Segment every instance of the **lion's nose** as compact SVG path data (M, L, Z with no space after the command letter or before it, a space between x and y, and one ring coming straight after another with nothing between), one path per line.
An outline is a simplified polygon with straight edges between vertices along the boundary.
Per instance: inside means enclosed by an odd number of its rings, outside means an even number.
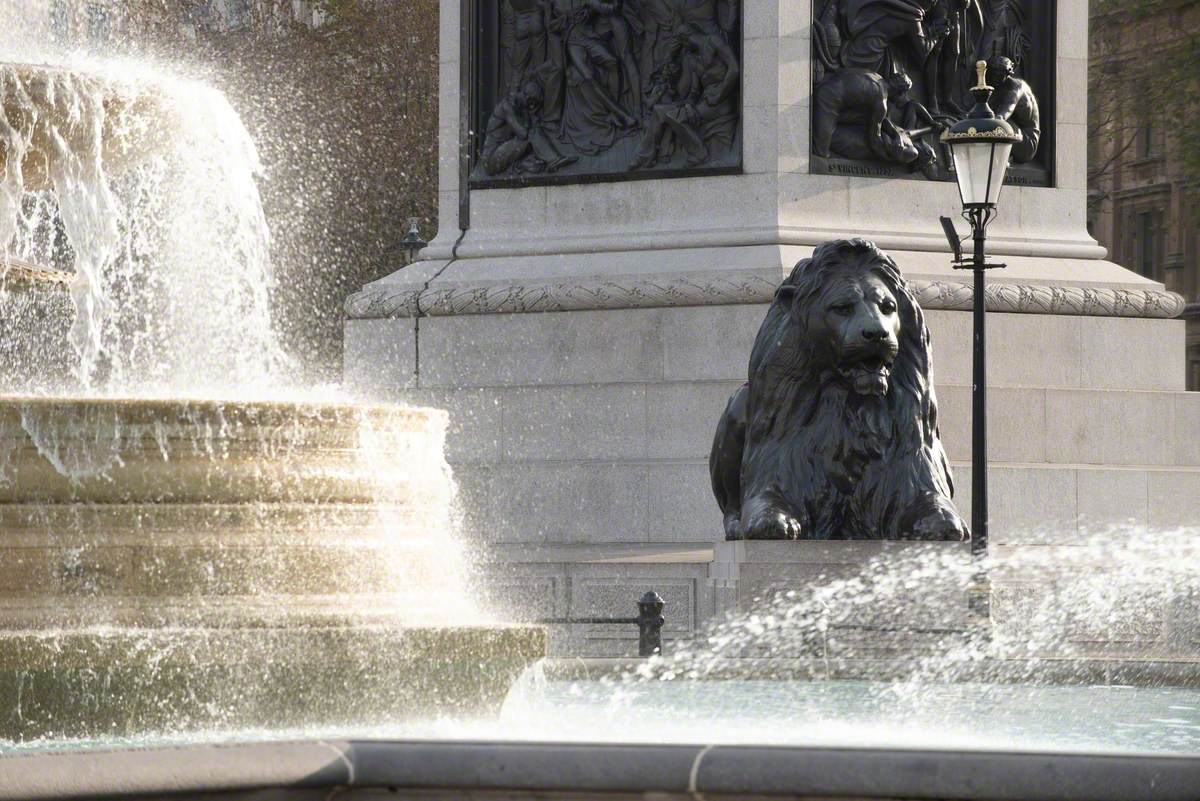
M885 340L887 335L886 330L881 327L869 327L863 329L862 334L863 338L872 342L877 342Z

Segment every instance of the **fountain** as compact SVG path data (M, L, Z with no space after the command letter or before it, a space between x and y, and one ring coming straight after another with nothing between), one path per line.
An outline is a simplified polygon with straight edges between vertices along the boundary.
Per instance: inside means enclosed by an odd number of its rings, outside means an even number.
M447 416L436 410L354 404L335 398L305 402L258 399L289 395L288 364L272 333L267 229L254 182L254 145L226 100L211 88L125 65L107 70L8 65L1 67L0 238L6 243L0 305L5 311L5 397L0 399L0 648L0 739L16 741L237 727L277 727L494 713L517 674L545 651L542 629L491 624L471 603L453 519L454 484L442 453Z

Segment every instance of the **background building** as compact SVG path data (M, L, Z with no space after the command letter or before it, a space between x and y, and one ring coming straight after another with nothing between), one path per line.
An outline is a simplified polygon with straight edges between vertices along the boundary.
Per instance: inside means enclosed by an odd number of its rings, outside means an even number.
M1089 105L1089 229L1108 250L1110 258L1128 268L1159 281L1186 298L1188 323L1187 378L1189 390L1200 390L1200 143L1195 133L1200 116L1200 3L1196 0L1093 0L1091 7Z

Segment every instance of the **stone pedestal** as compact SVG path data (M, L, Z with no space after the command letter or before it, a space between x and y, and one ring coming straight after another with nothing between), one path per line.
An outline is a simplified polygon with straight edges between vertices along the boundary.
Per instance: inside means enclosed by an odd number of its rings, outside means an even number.
M937 217L957 215L961 204L953 183L816 173L810 157L812 21L809 2L745 0L742 6L742 168L732 174L476 188L460 181L461 62L458 0L442 3L440 231L418 262L365 288L347 301L345 382L361 396L443 407L452 415L448 446L471 531L493 562L488 574L498 599L535 596L546 615L627 614L640 591L656 588L667 597L668 639L696 631L719 609L705 583L722 522L709 486L707 461L712 435L729 394L745 379L751 344L775 288L793 265L826 239L855 235L873 239L895 258L924 306L932 337L942 439L955 468L956 505L970 519L970 288L952 264ZM992 543L1020 548L1124 521L1158 528L1200 521L1200 397L1184 393L1183 302L1160 285L1111 263L1085 229L1086 1L1057 0L1054 54L1053 187L1006 186L988 252L1009 266L988 275ZM630 653L636 634L576 629L554 641L557 653Z

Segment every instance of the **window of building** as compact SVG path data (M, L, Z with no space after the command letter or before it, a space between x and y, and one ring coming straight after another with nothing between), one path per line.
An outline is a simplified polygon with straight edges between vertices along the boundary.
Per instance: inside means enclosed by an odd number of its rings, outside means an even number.
M109 10L104 6L98 3L90 3L86 10L86 18L89 43L93 45L104 45L110 40L110 27L111 27Z
M1155 281L1163 281L1166 252L1165 234L1162 209L1148 209L1143 206L1122 213L1120 226L1117 230L1117 253L1121 254L1121 264Z
M1152 277L1154 273L1153 230L1153 214L1146 212L1137 215L1138 259L1138 271L1144 275Z
M249 24L250 18L250 10L248 0L226 0L225 6L226 8L227 26L231 30L239 29Z
M1135 153L1137 158L1151 158L1159 156L1161 150L1160 145L1161 131L1152 118L1147 118L1142 121L1137 130L1135 137Z
M71 12L67 0L52 0L49 11L51 36L56 43L65 44L70 43L71 33Z

